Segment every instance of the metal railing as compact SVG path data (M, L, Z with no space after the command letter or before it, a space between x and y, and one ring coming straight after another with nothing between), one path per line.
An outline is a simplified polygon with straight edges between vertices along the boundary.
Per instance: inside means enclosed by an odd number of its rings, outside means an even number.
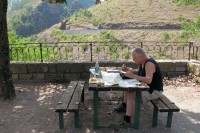
M153 41L139 42L127 42L123 41L119 42L113 42L67 42L45 43L32 43L14 44L10 44L10 61L29 62L40 62L63 61L83 61L106 60L113 60L117 61L122 60L127 60L131 59L131 53L132 49L139 47L143 48L147 53L148 55L157 59L169 59L173 60L180 59L185 59L189 60L193 59L196 60L200 60L200 45L196 43L190 42L157 42Z

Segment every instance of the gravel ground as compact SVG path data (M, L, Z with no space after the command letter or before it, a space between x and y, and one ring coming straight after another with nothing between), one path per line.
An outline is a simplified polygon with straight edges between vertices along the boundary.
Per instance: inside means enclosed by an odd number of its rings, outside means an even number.
M19 83L15 84L17 96L13 101L0 101L0 133L77 133L116 133L130 133L128 132L143 133L196 133L200 132L200 85L196 84L190 80L189 81L184 78L176 78L178 79L165 80L164 94L170 99L178 105L182 110L178 113L174 113L173 119L172 128L165 128L167 113L159 113L158 127L154 128L151 127L151 121L152 117L151 113L145 113L147 112L142 110L141 114L140 125L140 130L130 129L99 129L95 131L93 129L92 94L92 92L85 91L86 100L85 103L81 105L80 112L80 119L81 129L74 129L73 124L74 120L73 117L74 113L65 113L65 130L59 130L58 125L58 114L54 112L55 107L61 96L63 91L66 89L67 84L57 83ZM112 124L114 123L119 124L124 114L117 114L112 112L114 107L115 107L119 104L121 92L102 92L100 94L101 100L100 105L99 116L100 124Z

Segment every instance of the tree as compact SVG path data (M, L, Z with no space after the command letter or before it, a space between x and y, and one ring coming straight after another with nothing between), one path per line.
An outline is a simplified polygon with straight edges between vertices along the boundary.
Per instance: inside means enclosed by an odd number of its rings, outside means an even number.
M4 99L9 99L15 97L15 93L14 86L12 81L12 77L10 69L9 49L9 46L7 30L7 17L6 19L7 12L8 0L0 0L0 97Z
M12 75L10 69L10 65L9 48L8 36L7 21L7 17L8 0L0 0L0 98L7 99L9 99L15 97L15 92L13 83L12 79ZM49 3L62 3L66 2L66 0L49 0Z

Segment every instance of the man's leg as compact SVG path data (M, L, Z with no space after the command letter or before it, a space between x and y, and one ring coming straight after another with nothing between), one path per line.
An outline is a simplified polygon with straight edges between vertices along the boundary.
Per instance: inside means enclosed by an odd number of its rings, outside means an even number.
M127 91L126 91L122 94L124 95L122 104L118 107L114 109L115 111L119 113L126 112L127 96Z
M151 93L153 94L150 94L150 93L146 91L142 92L142 99L144 108L150 107L149 106L150 99L151 100L158 99L162 94L162 92L155 90Z
M126 106L126 116L125 114L124 119L127 123L131 123L131 116L132 116L134 112L135 102L135 93L133 92L126 92L127 103Z
M128 116L132 116L133 114L134 109L135 105L135 93L133 92L128 92L126 93L127 99L127 109L126 107L127 111L126 109L126 115Z

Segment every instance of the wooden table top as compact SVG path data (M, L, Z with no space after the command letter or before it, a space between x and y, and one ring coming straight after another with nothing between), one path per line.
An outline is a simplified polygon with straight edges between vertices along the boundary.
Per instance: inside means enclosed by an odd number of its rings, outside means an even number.
M147 84L142 84L135 87L121 87L118 85L111 86L107 86L101 85L103 86L97 86L97 84L95 83L89 83L89 90L92 91L96 90L101 91L139 91L137 90L144 91L148 91L150 89L149 86L145 85ZM104 71L113 69L114 70L120 70L120 68L118 67L100 67L100 71ZM101 73L98 77L97 75L97 78L102 78ZM91 73L90 78L94 76L92 75Z

